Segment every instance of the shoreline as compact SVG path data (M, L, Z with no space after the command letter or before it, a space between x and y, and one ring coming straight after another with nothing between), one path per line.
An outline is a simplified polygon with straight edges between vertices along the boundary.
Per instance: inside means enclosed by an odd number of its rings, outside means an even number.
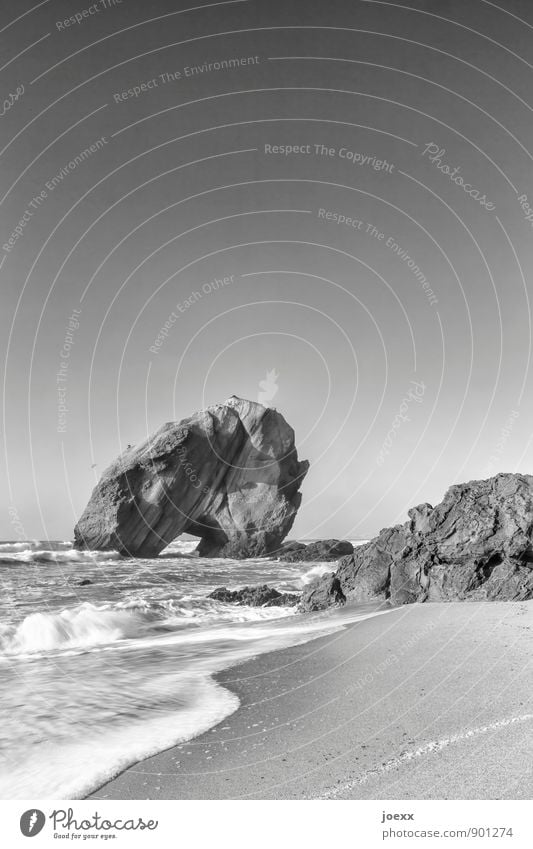
M186 743L176 745L127 769L85 798L116 799L154 799L467 798L531 798L531 774L525 775L532 717L531 678L523 674L533 629L533 602L454 602L445 604L417 604L391 609L385 618L379 615L347 624L332 633L286 648L262 654L214 675L214 681L239 697L240 707L213 728Z

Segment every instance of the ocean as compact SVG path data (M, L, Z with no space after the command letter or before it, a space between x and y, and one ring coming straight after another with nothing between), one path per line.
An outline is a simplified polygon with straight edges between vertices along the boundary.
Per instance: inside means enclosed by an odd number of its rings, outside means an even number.
M145 757L205 732L238 708L238 697L212 680L215 672L264 652L293 645L336 630L350 621L376 614L375 606L363 605L315 614L297 614L293 608L256 608L226 604L206 598L211 589L266 583L283 591L299 591L316 575L332 570L333 564L288 563L264 558L241 561L198 558L193 552L197 541L176 541L154 560L131 560L110 552L77 552L70 542L0 542L0 567L3 589L0 604L0 799L81 799L125 768Z

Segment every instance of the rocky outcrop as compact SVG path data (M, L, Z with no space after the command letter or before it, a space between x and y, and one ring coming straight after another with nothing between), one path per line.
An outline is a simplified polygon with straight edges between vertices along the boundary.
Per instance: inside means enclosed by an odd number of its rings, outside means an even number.
M153 557L184 532L200 538L198 552L201 556L242 558L267 554L277 550L291 528L301 501L300 485L308 469L308 462L298 460L293 431L279 412L233 396L225 403L211 407L179 422L167 423L140 446L128 448L104 473L74 531L75 545L78 549L115 550L126 556Z
M295 606L299 601L299 595L292 593L282 593L266 585L250 587L247 586L238 590L229 590L224 587L218 588L210 593L208 597L222 602L261 607Z
M300 609L307 612L322 610L330 607L343 605L346 601L346 597L342 589L340 579L333 573L326 573L317 580L308 585L304 592L300 601Z
M287 541L289 542L284 542L276 554L279 556L279 559L284 559L285 561L287 555L292 553L306 548L305 544L297 541Z
M427 601L488 600L520 600L533 598L533 476L517 474L500 474L492 478L453 486L447 492L443 501L434 508L426 503L409 510L409 522L382 531L375 539L355 549L353 554L341 560L334 575L347 600L364 601L375 599L387 600L394 605ZM339 601L330 601L332 574L321 577L305 588L300 606L304 610L321 609Z
M279 559L285 562L324 562L337 561L342 557L353 553L354 549L353 545L348 541L329 539L330 540L317 541L307 545L290 543L286 546L282 546L281 550L279 553Z

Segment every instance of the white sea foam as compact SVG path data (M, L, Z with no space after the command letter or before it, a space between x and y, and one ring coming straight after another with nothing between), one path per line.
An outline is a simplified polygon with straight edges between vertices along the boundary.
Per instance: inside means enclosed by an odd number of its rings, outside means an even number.
M1 569L4 582L0 628L0 655L4 685L0 693L0 709L4 718L0 728L0 798L75 798L83 796L137 760L204 732L238 707L237 697L214 683L211 674L260 653L299 643L338 629L343 623L367 616L367 610L342 610L307 616L295 615L295 608L256 608L227 604L208 598L211 590L224 584L230 588L262 583L295 592L315 576L335 569L337 564L286 564L263 558L238 561L199 558L193 553L197 540L179 540L167 547L160 558L131 560L110 552L82 552L72 549L72 542L19 541L0 544L0 563L17 567Z
M319 564L314 566L301 576L300 580L304 586L308 584L316 578L324 574L334 571L336 567L334 563L328 563L324 564Z
M65 610L57 614L45 613L37 613L27 616L15 630L0 637L0 646L3 654L8 656L34 653L66 648L86 648L123 639L139 636L147 625L146 619L139 611L115 610L99 610L90 603L71 610Z
M28 546L30 545L30 541L25 541L21 542L9 542L0 544L0 552L9 552L7 553L15 552L24 551L28 550Z
M168 747L190 739L204 732L234 712L240 706L238 697L218 684L209 677L189 676L176 682L177 694L186 689L188 703L180 710L128 724L118 729L105 729L105 733L96 734L84 731L73 739L50 743L44 742L32 751L31 764L14 762L0 774L0 799L80 799L115 776L125 768Z
M246 623L212 627L124 642L107 647L106 663L102 666L97 655L87 654L80 658L61 655L61 665L45 666L40 670L32 666L25 675L23 666L8 670L16 683L23 710L7 712L7 727L0 730L13 741L0 772L0 798L81 798L131 764L173 745L190 739L209 729L235 710L240 705L237 697L215 683L210 676L217 671L261 653L300 643L337 630L350 621L380 614L367 608L356 611L335 611L335 615L300 617L269 623ZM31 710L26 698L35 692L36 704Z
M3 547L0 551L0 563L10 564L21 563L39 563L44 564L49 563L56 564L84 563L93 564L114 562L123 558L118 552L110 551L80 551L75 549L57 550L28 548L25 542L22 547Z
M229 605L208 599L194 599L189 603L171 601L153 602L143 599L132 599L112 606L106 605L100 607L87 603L56 613L35 613L28 616L17 626L0 626L0 656L10 657L78 649L86 650L124 640L152 639L159 636L162 630L171 633L175 631L181 632L186 624L202 625L262 621L286 617L294 614L294 608L266 608Z
M319 563L313 566L299 578L301 583L305 586L318 577L329 572L334 572L338 566L336 561L325 563ZM369 540L361 540L351 540L350 541L354 547L358 547L367 543Z

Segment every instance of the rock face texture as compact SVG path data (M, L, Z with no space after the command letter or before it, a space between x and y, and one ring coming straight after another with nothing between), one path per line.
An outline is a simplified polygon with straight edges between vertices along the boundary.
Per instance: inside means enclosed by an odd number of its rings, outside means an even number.
M427 601L488 600L525 600L533 597L533 476L517 474L500 474L492 478L453 486L447 492L443 501L434 508L426 503L409 510L409 522L382 531L375 539L355 549L353 554L341 559L335 573L322 576L305 588L300 606L304 610L317 610L339 602L331 593L332 578L337 579L341 591L348 600L361 601L384 599L395 605Z
M115 550L126 556L154 557L179 535L185 532L201 538L197 552L202 556L242 558L266 554L277 550L292 526L301 501L300 485L308 469L307 461L298 461L293 430L276 410L233 396L225 403L211 407L179 422L167 423L140 446L127 449L104 473L74 531L75 545L78 549Z
M323 575L317 580L308 585L305 590L300 601L300 609L307 612L322 610L330 607L343 605L347 599L342 589L340 579L332 572Z
M299 600L299 595L292 593L282 593L277 590L266 585L259 585L261 586L244 587L238 590L229 590L224 587L218 588L211 592L207 597L223 602L258 607L262 607L295 606Z
M319 562L326 562L339 560L341 557L352 554L354 550L353 545L348 541L331 539L313 542L307 545L296 543L289 543L281 548L279 555L279 559L285 562L306 562L310 561Z

